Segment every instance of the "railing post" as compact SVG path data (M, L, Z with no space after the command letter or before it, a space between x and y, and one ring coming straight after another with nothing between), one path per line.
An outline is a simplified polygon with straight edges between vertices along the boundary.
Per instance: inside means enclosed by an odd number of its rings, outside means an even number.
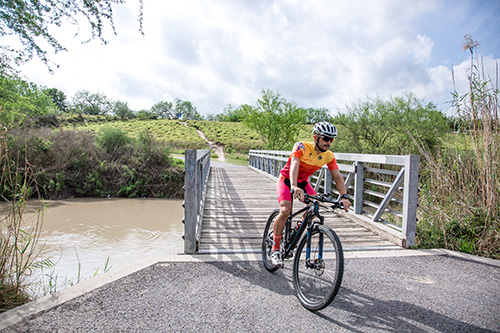
M402 233L404 238L403 247L407 248L416 244L415 243L416 221L418 197L418 185L419 163L419 155L407 155L405 161L404 191L403 194L403 209L402 213L403 217L402 224Z
M363 202L364 180L364 162L361 162L357 161L355 165L355 173L354 196L354 213L357 214L362 214L363 212Z
M196 160L197 154L196 150L185 150L185 197L184 201L185 207L184 227L185 231L184 236L184 252L191 254L196 252L196 234L197 212L196 208L197 206L197 180L196 182L197 175Z
M327 169L325 175L325 180L324 193L331 193L332 187L332 176L331 172Z
M197 182L196 201L197 223L198 221L198 217L200 212L200 208L202 200L204 185L205 185L203 181L203 167L201 159L200 161L201 156L199 155L204 155L199 151L197 151L196 162L196 170L197 174L196 178ZM196 235L197 229L197 228L196 228L195 233ZM198 228L198 222L197 224L196 222L197 226Z

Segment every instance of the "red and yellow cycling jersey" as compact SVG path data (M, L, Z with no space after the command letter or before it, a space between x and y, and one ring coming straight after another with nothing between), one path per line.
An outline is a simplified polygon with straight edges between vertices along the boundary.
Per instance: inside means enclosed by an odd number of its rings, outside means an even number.
M282 175L287 178L290 178L290 166L292 157L298 157L300 161L297 183L307 180L310 176L324 165L326 164L330 171L339 169L334 154L330 151L319 153L315 150L313 142L297 142L294 147L286 165L281 171Z

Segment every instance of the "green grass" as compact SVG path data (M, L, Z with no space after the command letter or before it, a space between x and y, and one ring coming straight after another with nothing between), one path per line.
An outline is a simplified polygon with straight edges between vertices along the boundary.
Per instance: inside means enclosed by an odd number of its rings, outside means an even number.
M145 129L159 140L165 142L173 153L183 154L186 149L208 149L207 143L199 136L197 129L204 133L208 140L223 146L226 156L237 154L229 159L236 160L248 160L248 151L252 149L266 149L264 141L256 131L249 128L240 122L218 122L194 120L187 120L187 127L180 120L168 120L164 119L152 120L141 120L137 119L127 120L121 120L116 117L106 116L99 116L80 115L76 116L61 116L61 129L71 129L84 130L96 134L109 127L122 131L129 137L134 138ZM312 131L313 125L304 125L298 136L297 141L312 141ZM292 149L293 143L284 149L287 150Z
M247 152L251 149L263 149L264 143L257 132L246 127L243 123L237 122L221 122L201 121L188 121L189 125L198 129L204 133L208 140L224 146L227 153L238 152Z
M164 119L156 120L144 120L135 119L131 120L124 120L93 122L88 121L84 123L71 124L67 124L62 128L67 129L75 129L86 130L93 134L98 134L104 127L112 127L122 131L132 138L136 138L142 131L147 130L157 139L166 143L173 152L182 153L187 149L204 149L208 148L207 144L198 134L195 128L186 126L177 120L168 120Z

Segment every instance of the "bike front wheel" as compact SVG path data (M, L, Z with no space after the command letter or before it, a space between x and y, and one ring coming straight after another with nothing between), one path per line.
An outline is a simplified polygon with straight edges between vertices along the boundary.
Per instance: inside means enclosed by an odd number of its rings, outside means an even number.
M303 306L312 311L316 311L322 309L330 304L333 300L338 292L342 281L344 265L343 250L339 238L331 228L321 225L313 229L310 236L310 248L308 245L308 235L304 236L301 240L298 246L294 262L293 275L293 281L297 296ZM307 255L309 249L310 256Z

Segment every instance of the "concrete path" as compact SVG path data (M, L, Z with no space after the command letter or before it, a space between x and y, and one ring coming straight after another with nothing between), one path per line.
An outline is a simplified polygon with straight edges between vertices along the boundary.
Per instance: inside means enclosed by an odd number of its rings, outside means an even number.
M154 259L106 274L0 315L0 331L5 332L123 332L208 331L251 332L276 331L353 332L500 332L500 262L443 250L416 251L410 250L389 251L347 252L344 278L340 292L332 304L320 312L312 313L302 307L294 294L290 262L275 274L268 273L254 254L192 256L180 255L167 258Z

